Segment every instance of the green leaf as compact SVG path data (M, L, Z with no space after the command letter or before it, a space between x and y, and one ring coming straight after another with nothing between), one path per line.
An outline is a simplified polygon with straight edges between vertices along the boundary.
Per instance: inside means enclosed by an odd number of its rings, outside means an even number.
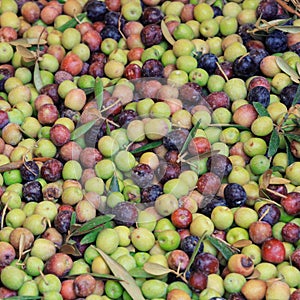
M279 135L276 129L277 128L274 128L271 135L269 143L268 151L267 156L270 157L274 156L276 153L278 149L280 144L280 140Z
M290 145L289 140L287 137L285 137L286 141L286 149L288 161L288 165L290 165L295 162L295 158L292 153L290 149Z
M161 24L161 29L164 37L168 42L169 43L172 45L175 43L175 40L170 33L164 21L162 19Z
M106 214L108 215L99 216L89 221L84 224L79 228L75 230L72 234L74 236L86 234L90 232L101 225L102 225L107 222L111 221L114 217L114 215Z
M281 166L274 166L271 168L273 172L278 172L282 173L285 172L285 168Z
M94 88L90 87L86 88L82 88L82 90L86 93L84 94L89 95L93 93L94 93Z
M261 103L257 102L253 102L252 104L259 115L260 116L266 116L270 117L270 116L267 110Z
M111 134L111 130L108 122L106 122L106 134L109 135Z
M298 85L297 91L293 100L292 105L293 106L294 106L298 103L300 103L300 85Z
M287 64L281 57L277 56L275 57L276 63L281 70L285 73L290 76L291 80L295 82L296 83L300 83L299 78L300 80L300 78L296 71Z
M189 262L187 267L184 273L184 277L186 277L187 271L188 273L198 253L200 247L203 241L206 236L206 232L208 231L205 231L204 233L197 243L196 247L195 247Z
M129 269L129 273L132 277L137 278L151 278L154 276L148 273L141 267L136 267L134 268L130 270Z
M123 266L122 266L115 261L108 255L100 249L95 247L94 247L99 253L110 269L112 273L120 278L120 282L119 282L132 298L134 300L145 300L145 299L140 289L137 285L136 282Z
M78 23L78 21L81 21L86 17L87 13L81 13L76 16L76 19L75 17L70 20L61 26L56 29L61 32L62 32L69 28L74 28Z
M113 222L110 221L106 223L105 224L100 226L101 227L97 227L90 232L84 235L80 242L81 245L87 244L95 242L100 231L101 231L105 228L113 228Z
M216 238L212 236L207 236L208 241L216 248L220 251L224 258L227 260L234 254L238 252L235 250L227 244L225 243L220 239Z
M157 147L161 145L162 145L162 141L155 141L150 143L149 143L145 145L135 149L131 151L129 151L133 154L134 154L147 151Z
M231 127L236 128L240 130L246 130L250 131L251 130L247 127L237 124L223 124L219 123L221 124L210 124L209 127Z
M290 141L292 140L296 140L294 141L300 142L300 135L288 133L283 134L286 136L284 137L287 137Z
M284 32L291 33L299 33L300 31L300 26L294 26L289 25L285 26L275 26L275 29L277 29Z
M120 190L119 184L118 182L118 178L116 174L114 174L110 183L109 190L111 192L119 192Z
M95 81L95 85L94 90L95 97L98 108L100 110L102 109L103 101L103 84L101 78L97 77Z
M42 79L41 76L38 62L36 60L35 64L33 77L34 81L34 85L36 89L38 92L42 89L43 85Z
M76 212L72 212L70 223L70 226L74 225L76 222Z
M196 133L196 132L199 127L201 123L201 119L200 118L194 126L189 133L189 134L186 139L179 154L180 157L184 152L185 152L188 147L189 144L194 137Z
M71 139L73 141L80 137L90 130L95 124L98 120L96 119L94 119L76 128L71 134L70 140Z

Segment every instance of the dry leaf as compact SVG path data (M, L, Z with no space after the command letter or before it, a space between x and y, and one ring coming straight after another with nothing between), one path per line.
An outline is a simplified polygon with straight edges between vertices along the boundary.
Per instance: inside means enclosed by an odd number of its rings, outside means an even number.
M270 169L266 171L262 176L262 181L260 185L261 190L262 189L266 189L270 183L271 175L272 177L272 170Z
M252 241L251 240L243 239L241 240L240 240L236 242L233 244L231 245L234 247L238 248L242 248L248 246L252 244Z
M80 255L81 257L81 253L80 252L75 245L67 244L65 244L61 246L60 251L62 253L63 253L79 257Z
M161 24L161 29L164 37L172 46L175 42L175 40L170 33L164 21L162 19Z
M270 184L276 184L274 185L279 184L277 185L282 184L289 184L290 182L291 181L285 178L275 177L271 177L270 180Z
M168 274L169 273L173 271L159 264L155 263L145 263L143 267L144 271L152 275L159 276Z
M254 279L258 279L260 277L261 273L256 269L255 268L253 272L249 277L248 275L247 280Z
M23 59L29 60L32 61L36 59L36 54L33 52L29 50L25 47L21 45L20 45L16 46L17 53L18 52L19 52Z

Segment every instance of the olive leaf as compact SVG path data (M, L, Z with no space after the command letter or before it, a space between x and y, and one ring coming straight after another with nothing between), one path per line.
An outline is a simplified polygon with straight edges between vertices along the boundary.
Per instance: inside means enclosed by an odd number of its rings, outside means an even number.
M161 29L164 37L172 46L175 42L175 40L170 33L167 27L167 26L163 20L161 22Z
M285 136L290 140L294 140L298 142L300 142L300 135L296 134L289 133L285 133Z
M100 216L99 216L85 223L78 228L70 235L75 236L86 234L90 232L100 226L110 221L114 218L114 215L108 214Z
M271 135L269 144L267 156L270 157L274 156L276 154L280 144L280 140L279 135L276 129L277 128L274 128Z
M300 26L296 26L288 25L286 26L275 26L275 29L285 32L290 33L299 33L300 31Z
M233 247L227 244L227 243L220 239L212 236L207 236L208 241L221 253L226 260L227 260L233 255L237 253L237 250Z
M12 41L9 42L10 45L15 46L31 47L33 45L43 45L47 44L47 41L43 39L35 38L22 38Z
M76 212L72 212L70 223L70 226L74 225L76 222Z
M286 143L286 150L288 161L288 165L290 165L295 162L295 158L292 153L290 149L290 145L289 141L287 137L285 137Z
M100 110L102 109L103 101L103 84L101 78L97 77L95 81L95 85L94 90L95 97L98 108Z
M23 161L17 161L15 162L7 163L3 165L0 166L0 173L13 170L18 169L23 165Z
M80 137L90 130L95 124L98 120L96 119L94 119L76 128L71 134L70 140L71 139L73 141Z
M81 239L80 244L83 245L95 242L100 231L101 231L106 228L113 228L113 222L110 221L106 223L105 224L100 226L101 227L97 227L90 232L84 235L85 236Z
M143 270L149 274L157 276L167 275L169 273L174 271L161 265L156 263L148 263L146 262L143 267Z
M83 255L81 253L78 249L74 243L74 245L72 244L66 243L68 244L64 244L61 246L59 251L62 253L63 253L75 256L75 257L79 257Z
M184 278L186 278L186 274L190 271L191 266L192 268L192 264L193 264L196 257L199 251L199 249L203 241L206 237L206 235L207 231L204 231L203 235L201 237L198 241L195 247L188 264L186 268L186 269L183 274Z
M237 124L225 124L217 123L215 124L210 124L207 126L212 127L231 127L236 128L240 130L245 130L249 131L251 130L247 127Z
M119 192L120 190L119 184L118 182L118 178L116 174L115 172L111 180L109 187L109 191L112 192Z
M78 23L78 22L82 21L86 16L87 14L86 12L84 13L78 14L78 15L67 22L61 26L56 29L61 32L62 32L69 28L74 28Z
M180 157L184 152L185 152L188 147L189 144L194 137L201 123L201 119L199 119L189 133L185 141L179 154Z
M298 85L297 91L293 100L292 105L293 106L294 106L299 103L300 103L300 85ZM300 74L300 63L297 63L298 74L299 72Z
M288 75L289 75L292 81L299 84L300 82L299 80L300 78L296 71L289 66L281 57L277 56L275 58L276 63L281 70Z
M162 145L162 141L158 140L160 141L155 141L142 146L137 148L130 151L133 155L134 154L147 151L157 147L161 145Z
M259 115L260 116L266 116L270 117L270 116L267 110L261 103L257 102L253 102L252 104Z
M16 46L16 51L20 54L24 61L28 62L33 61L35 61L37 57L36 54L25 47L21 45L17 45L19 46Z
M289 184L290 182L291 181L285 178L279 177L271 177L270 180L270 184L278 185L285 184Z
M34 84L35 87L38 92L42 89L43 85L43 84L40 72L38 61L35 62L34 72L33 76Z
M260 187L261 189L265 189L269 186L271 177L273 172L272 171L270 168L268 171L267 169L267 171L263 173L261 182Z
M129 270L129 274L133 277L136 278L151 278L154 276L148 273L141 267L136 267L134 268Z
M125 268L115 261L108 255L100 249L94 246L93 247L101 256L110 269L112 273L120 278L119 282L132 298L134 300L145 300L145 299L140 289L137 285L135 281Z

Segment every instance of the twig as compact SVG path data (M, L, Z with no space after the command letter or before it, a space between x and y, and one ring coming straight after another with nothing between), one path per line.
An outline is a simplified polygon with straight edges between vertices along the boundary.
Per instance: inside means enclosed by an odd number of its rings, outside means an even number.
M282 0L276 0L277 3L281 6L287 11L298 16L299 17L300 17L300 13L291 7Z

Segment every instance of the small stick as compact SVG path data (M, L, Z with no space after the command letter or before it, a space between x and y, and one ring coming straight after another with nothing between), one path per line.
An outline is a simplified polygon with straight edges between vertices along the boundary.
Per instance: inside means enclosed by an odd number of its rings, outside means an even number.
M287 4L282 0L276 0L276 2L286 10L291 13L295 14L299 17L300 17L300 13L299 12L295 10Z

